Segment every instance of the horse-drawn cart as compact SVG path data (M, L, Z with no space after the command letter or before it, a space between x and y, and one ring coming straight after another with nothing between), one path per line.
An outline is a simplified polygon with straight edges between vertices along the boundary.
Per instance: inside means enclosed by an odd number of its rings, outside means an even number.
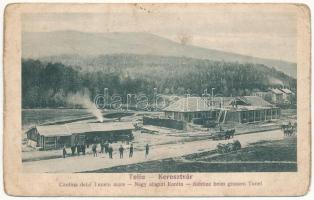
M235 141L230 143L224 144L218 143L220 144L218 144L216 149L217 153L224 154L222 153L227 153L240 150L241 148L241 143L237 140Z
M288 124L284 124L281 126L281 130L282 129L285 136L291 136L296 132L296 128L297 126L295 122L293 125L289 122Z
M212 133L212 136L213 140L220 140L224 139L226 140L234 137L235 131L235 129L229 129L225 130L221 130L217 132Z

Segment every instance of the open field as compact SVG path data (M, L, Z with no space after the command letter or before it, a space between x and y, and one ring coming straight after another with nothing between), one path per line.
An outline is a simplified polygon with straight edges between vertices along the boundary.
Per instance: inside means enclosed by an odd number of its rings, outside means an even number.
M33 125L38 125L44 123L57 121L62 120L71 119L88 116L92 115L86 111L88 110L84 109L23 109L22 112L22 125L23 129Z
M63 108L57 109L45 109L22 109L22 126L23 130L27 129L31 126L46 123L67 123L72 122L72 120L87 118L95 118L94 115L89 112L88 109L67 109ZM132 121L138 118L142 118L143 115L148 115L153 116L163 114L159 112L135 111L123 111L111 110L107 110L102 112L105 119L111 120L114 118L122 118L122 121Z
M192 154L185 156L160 160L115 167L93 171L94 172L110 173L117 172L162 172L244 172L265 172L288 171L297 171L296 142L297 141L295 137L291 138L286 138L282 140L272 141L262 141L253 143L239 151L221 155L216 153L215 151L209 151L200 153Z
M199 161L221 162L226 161L234 162L241 161L245 162L248 161L261 161L265 162L269 161L273 162L274 161L297 161L296 137L292 138L285 138L284 140L276 141L262 141L250 144L247 148L243 148L243 149L237 152L222 155L211 158L207 158L203 156L199 157L192 158L189 160L196 159Z

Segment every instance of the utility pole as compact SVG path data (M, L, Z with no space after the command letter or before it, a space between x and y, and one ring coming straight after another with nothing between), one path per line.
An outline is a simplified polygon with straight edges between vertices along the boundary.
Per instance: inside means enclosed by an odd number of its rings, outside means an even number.
M154 90L154 95L153 93L154 97L154 103L153 107L156 112L157 110L157 104L158 106L157 97L157 88L152 89Z
M213 110L213 106L214 96L214 89L216 88L211 88L211 110Z
M109 99L108 88L104 88L104 95L105 99L104 97L105 101L104 104L104 108L107 108L109 104Z

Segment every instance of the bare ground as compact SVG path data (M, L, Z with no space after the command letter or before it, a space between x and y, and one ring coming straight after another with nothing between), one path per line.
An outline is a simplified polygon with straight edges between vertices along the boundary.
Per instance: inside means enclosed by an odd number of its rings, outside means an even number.
M110 168L92 171L93 172L107 173L118 172L151 172L149 173L158 172L245 172L275 172L279 171L284 172L297 171L297 152L296 147L297 141L295 136L291 138L286 138L282 140L274 141L262 141L253 143L239 151L226 154L218 154L214 151L210 151L192 154L180 157L147 162L123 166L119 166Z

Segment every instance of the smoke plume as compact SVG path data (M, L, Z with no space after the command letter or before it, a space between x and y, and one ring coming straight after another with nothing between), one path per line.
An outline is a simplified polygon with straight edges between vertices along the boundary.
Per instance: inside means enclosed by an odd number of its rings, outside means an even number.
M93 114L97 119L99 122L103 122L103 116L101 112L92 101L91 101L89 97L88 92L83 92L85 93L80 92L73 94L69 94L67 98L67 102L70 104L75 105L81 105L82 107L87 109L89 113Z
M270 77L269 78L269 83L272 85L284 85L283 81L280 80L276 78Z

